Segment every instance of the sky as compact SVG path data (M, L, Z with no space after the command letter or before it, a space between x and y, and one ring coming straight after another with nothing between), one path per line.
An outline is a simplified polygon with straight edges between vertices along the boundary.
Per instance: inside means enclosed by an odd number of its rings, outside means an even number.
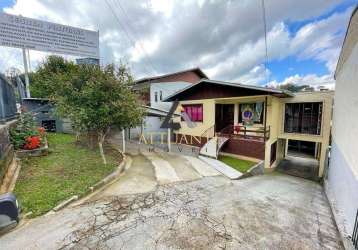
M307 84L317 87L322 85L334 89L334 72L351 14L358 0L265 0L268 61L265 55L265 41L262 4L261 0L147 0L17 0L0 0L0 7L4 12L99 31L100 35L100 54L101 64L116 63L127 63L136 78L165 74L199 66L211 79L236 82L247 84L276 86L287 83L292 83L300 85ZM10 67L16 67L22 70L22 53L20 49L0 47L0 71L3 72ZM35 71L37 66L49 53L30 51L31 69ZM69 60L74 57L66 56Z

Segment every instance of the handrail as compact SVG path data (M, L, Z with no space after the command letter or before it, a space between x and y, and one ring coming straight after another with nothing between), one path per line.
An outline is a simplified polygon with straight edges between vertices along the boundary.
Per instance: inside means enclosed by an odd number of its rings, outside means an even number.
M267 127L265 131L264 128L252 129L247 129L247 126L237 125L229 125L227 126L218 132L219 135L233 137L231 136L239 135L237 136L242 135L247 136L247 133L251 133L264 134L261 136L265 138L263 139L268 139L270 136L270 126ZM236 133L236 128L238 128L237 131Z
M215 123L214 125L205 130L200 136L203 137L211 138L215 136ZM211 136L207 133L212 132L213 132L212 135L213 136Z

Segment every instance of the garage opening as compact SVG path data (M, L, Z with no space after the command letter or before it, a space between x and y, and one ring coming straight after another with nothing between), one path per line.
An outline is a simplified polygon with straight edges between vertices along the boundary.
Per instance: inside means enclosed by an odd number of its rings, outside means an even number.
M280 163L277 169L281 172L298 177L314 180L318 180L319 162L320 143L306 141L294 140L288 140L287 144L287 149L284 155L284 159Z
M316 158L316 144L318 143L306 141L293 140L289 140L288 143L288 147L287 154L293 156L308 158Z

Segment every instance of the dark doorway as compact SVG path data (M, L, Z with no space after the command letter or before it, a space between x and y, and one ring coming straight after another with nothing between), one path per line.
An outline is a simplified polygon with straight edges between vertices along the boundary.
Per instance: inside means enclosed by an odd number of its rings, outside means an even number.
M219 132L226 127L230 125L234 125L234 104L216 104L215 109L215 123L216 127L215 128L216 132Z
M54 120L46 120L42 121L42 127L44 127L47 132L56 132L56 121Z
M315 157L316 147L316 143L314 142L303 141L293 140L289 140L288 143L288 154L294 156L299 156L304 157L313 158Z

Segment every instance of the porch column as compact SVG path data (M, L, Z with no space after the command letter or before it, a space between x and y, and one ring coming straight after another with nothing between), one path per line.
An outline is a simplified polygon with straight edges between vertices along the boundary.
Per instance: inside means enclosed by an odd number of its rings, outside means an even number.
M234 125L235 125L239 123L238 119L239 115L239 105L240 104L236 103L234 105Z

